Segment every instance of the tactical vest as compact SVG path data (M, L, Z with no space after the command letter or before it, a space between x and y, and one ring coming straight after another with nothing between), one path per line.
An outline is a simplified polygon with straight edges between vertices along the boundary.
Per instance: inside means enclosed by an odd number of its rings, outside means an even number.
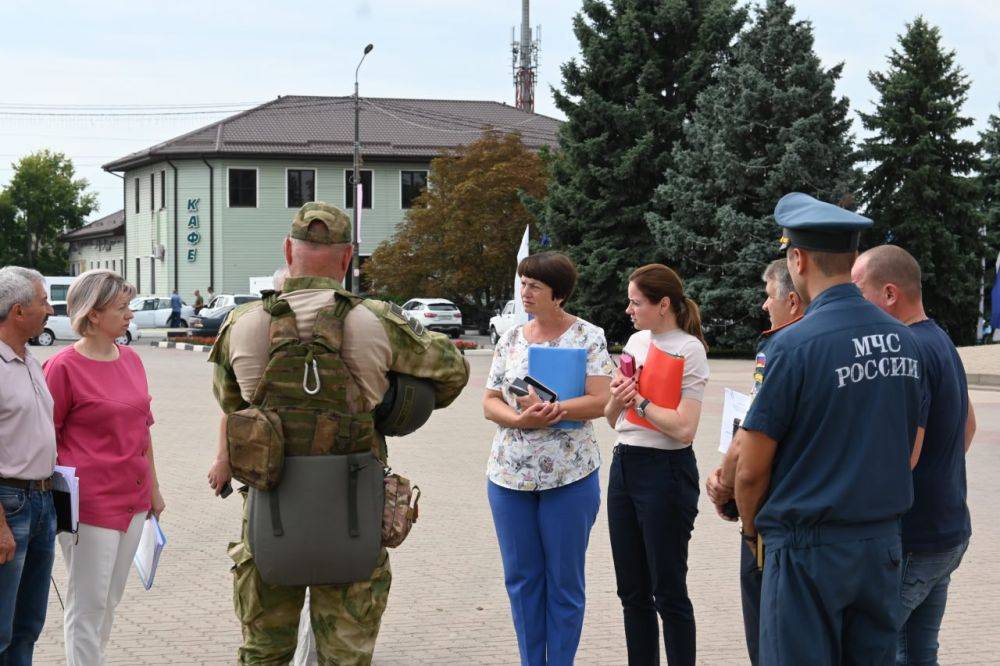
M333 303L317 312L312 340L302 341L289 302L272 293L264 296L263 307L271 315L269 360L248 408L231 414L227 421L227 438L233 475L252 486L248 500L248 538L255 561L265 583L288 585L339 584L369 579L381 549L381 527L384 497L383 478L385 455L370 412L351 413L361 406L349 404L348 387L357 385L340 355L345 317L362 299L336 290Z

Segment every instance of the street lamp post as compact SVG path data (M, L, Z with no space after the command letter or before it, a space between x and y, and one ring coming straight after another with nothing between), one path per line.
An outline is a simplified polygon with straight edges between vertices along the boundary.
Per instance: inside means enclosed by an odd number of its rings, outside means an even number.
M360 219L363 188L358 188L359 180L360 146L359 117L359 97L358 74L361 65L366 57L373 49L373 44L368 44L364 49L362 57L358 64L355 74L354 89L354 145L352 186L355 188L352 196L353 204L353 251L351 281L351 290L356 293L360 292Z

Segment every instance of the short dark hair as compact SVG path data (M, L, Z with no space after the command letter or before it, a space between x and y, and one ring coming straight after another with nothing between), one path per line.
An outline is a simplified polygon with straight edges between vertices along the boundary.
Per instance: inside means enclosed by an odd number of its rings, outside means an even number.
M869 249L862 255L866 261L865 271L866 279L880 289L888 283L894 284L910 297L921 297L922 289L921 282L922 278L920 265L910 253L901 247L892 245L882 245Z
M789 254L792 249L796 249L807 254L822 274L827 277L850 274L852 268L857 254L856 252L840 253L817 251L790 247L788 250Z
M516 275L536 280L543 283L552 289L554 299L561 300L564 305L573 294L578 275L576 267L569 257L559 252L549 251L527 256L518 263Z

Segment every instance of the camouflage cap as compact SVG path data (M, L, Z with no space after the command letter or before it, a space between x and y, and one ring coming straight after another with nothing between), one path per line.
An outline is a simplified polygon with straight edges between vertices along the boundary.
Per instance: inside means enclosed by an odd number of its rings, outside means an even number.
M351 220L341 209L323 202L306 202L299 210L292 221L290 233L291 238L322 244L335 244L351 242ZM314 221L324 222L324 228L314 229L310 232L310 224Z

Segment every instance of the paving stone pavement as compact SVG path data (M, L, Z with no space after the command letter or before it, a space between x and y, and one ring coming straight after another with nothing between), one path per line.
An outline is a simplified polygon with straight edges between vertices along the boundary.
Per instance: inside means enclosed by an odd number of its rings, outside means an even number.
M418 482L422 489L421 518L407 542L391 556L395 577L375 659L376 665L445 664L517 664L517 653L496 542L486 498L484 470L494 428L482 418L480 403L489 357L470 357L473 372L470 386L451 408L437 413L425 428L411 437L390 442L390 460L394 469ZM241 636L232 608L227 543L238 535L240 511L237 495L223 501L210 494L205 477L214 455L219 411L210 392L210 367L203 354L137 345L149 375L156 425L152 428L156 459L167 506L162 522L169 541L153 589L147 593L133 574L118 612L108 652L108 664L233 664ZM1000 483L1000 390L973 390L973 397L979 416L979 433L969 456L969 495L974 527L973 543L955 577L941 638L943 664L995 664L1000 653L1000 572L995 555L1000 547ZM690 553L689 585L698 621L698 664L725 666L747 663L743 644L738 582L739 539L735 526L717 519L703 492ZM578 664L625 664L624 638L613 573L604 507L592 533L587 565L588 603ZM695 447L702 478L718 463L717 443L723 386L746 390L752 363L745 361L711 361L712 376ZM63 664L62 615L55 593L50 595L48 621L35 653L35 664ZM613 432L602 422L597 432L606 461L614 442ZM53 575L60 590L66 590L65 568L59 553ZM35 354L43 359L56 350L35 348ZM602 490L607 487L607 465L601 468Z

